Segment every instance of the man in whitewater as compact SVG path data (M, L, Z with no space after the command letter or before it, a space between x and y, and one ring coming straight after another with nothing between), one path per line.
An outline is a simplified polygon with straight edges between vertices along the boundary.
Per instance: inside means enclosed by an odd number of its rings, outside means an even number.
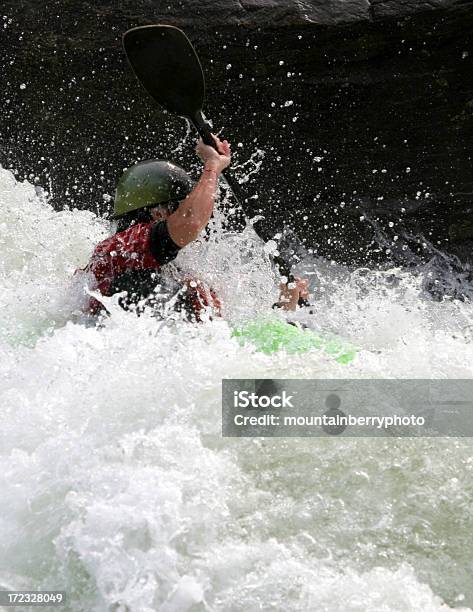
M161 266L175 259L180 249L197 239L209 222L213 212L219 176L231 162L231 151L229 143L214 136L217 150L199 140L196 150L204 165L200 179L194 186L186 172L174 163L158 160L149 160L138 163L125 171L118 184L114 204L114 217L118 223L116 233L96 246L85 272L93 275L95 282L93 288L105 296L126 292L119 304L126 309L135 308L150 301L160 280L158 273ZM192 321L201 321L204 312L220 316L220 303L213 290L197 279L180 278L182 288L175 303L176 310L184 310ZM293 310L300 296L305 298L306 288L304 281L298 280L292 288L282 287L280 307ZM95 315L104 310L104 306L96 298L90 298L88 312Z

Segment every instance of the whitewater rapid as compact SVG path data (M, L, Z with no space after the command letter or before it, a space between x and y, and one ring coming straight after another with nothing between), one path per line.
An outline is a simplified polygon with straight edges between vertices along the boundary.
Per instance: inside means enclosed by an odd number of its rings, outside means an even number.
M94 244L109 234L109 223L90 212L73 210L55 211L28 183L18 183L10 172L0 169L0 284L0 392L2 420L0 454L0 589L64 589L68 598L65 609L77 612L221 611L424 612L473 609L473 584L471 579L473 450L470 439L222 439L221 434L221 378L471 378L473 374L473 305L469 302L433 302L421 296L419 279L406 272L350 272L326 262L307 259L300 268L311 277L314 290L314 315L300 314L312 327L341 335L360 349L353 364L341 365L321 350L302 355L264 355L236 343L228 323L270 306L275 288L268 267L248 261L247 277L242 279L235 244L202 243L181 256L191 266L205 252L205 273L225 296L227 318L192 327L184 323L162 327L150 315L139 318L115 308L100 329L75 322L77 298L69 287L75 269L86 264Z

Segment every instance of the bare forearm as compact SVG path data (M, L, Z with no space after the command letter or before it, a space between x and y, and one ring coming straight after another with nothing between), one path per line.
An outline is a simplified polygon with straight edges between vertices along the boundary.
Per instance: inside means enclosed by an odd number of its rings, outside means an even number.
M225 140L221 141L213 135L215 147L208 146L200 139L196 148L197 153L204 163L204 169L201 177L191 193L180 205L176 212L169 216L167 220L168 231L171 238L178 246L183 247L196 239L208 223L212 215L217 186L218 176L231 162L231 151L229 143Z
M211 163L206 163L201 177L191 193L180 205L177 211L168 218L167 222L169 234L175 243L182 247L188 244L197 238L208 223L212 215L216 192L218 176L217 172Z

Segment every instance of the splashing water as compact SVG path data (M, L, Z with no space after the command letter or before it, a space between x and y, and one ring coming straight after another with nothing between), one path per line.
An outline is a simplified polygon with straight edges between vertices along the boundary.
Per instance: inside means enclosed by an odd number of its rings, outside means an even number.
M198 325L159 326L150 315L139 318L115 308L101 329L73 323L70 318L77 306L67 290L74 268L85 264L95 243L108 233L108 224L89 212L55 211L28 184L17 183L9 172L0 169L2 321L0 325L0 373L2 416L0 455L0 588L62 589L68 592L67 610L94 612L310 610L331 612L384 611L435 612L473 608L471 575L473 455L468 439L221 439L220 390L221 378L314 377L471 377L473 308L470 302L433 302L420 298L420 279L406 272L350 271L313 258L301 262L301 270L312 278L314 314L298 311L297 316L313 328L343 336L361 348L355 362L343 367L320 350L301 355L265 355L237 344L225 319ZM198 243L180 254L182 265L194 266L205 257L201 272L223 293L230 321L269 308L274 296L274 279L250 227L243 236Z

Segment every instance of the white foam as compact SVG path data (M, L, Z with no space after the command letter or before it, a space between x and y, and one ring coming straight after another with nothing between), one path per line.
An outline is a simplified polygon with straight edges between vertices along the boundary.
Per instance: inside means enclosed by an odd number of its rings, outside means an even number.
M420 300L416 279L402 272L399 288L390 288L386 278L370 276L365 284L341 270L313 268L326 293L315 303L316 315L299 314L314 327L342 333L361 347L355 363L344 367L318 350L302 356L264 355L236 343L225 320L198 325L157 326L155 319L116 310L100 330L66 321L65 288L75 267L85 264L94 243L104 236L108 226L89 212L56 211L37 198L31 185L17 183L9 173L0 170L0 200L3 214L1 275L3 312L0 370L2 425L0 432L0 585L10 588L60 588L68 591L68 609L94 611L289 610L442 612L473 601L469 564L471 532L470 499L472 464L469 441L438 439L433 440L221 439L221 378L472 376L471 304L436 304ZM237 318L256 303L270 304L273 280L263 279L266 263L232 259L226 245L196 245L207 252L205 273L221 283L230 312ZM225 274L218 272L219 255L227 253ZM246 282L254 294L241 300ZM183 261L197 262L192 251ZM233 304L231 288L240 287Z

